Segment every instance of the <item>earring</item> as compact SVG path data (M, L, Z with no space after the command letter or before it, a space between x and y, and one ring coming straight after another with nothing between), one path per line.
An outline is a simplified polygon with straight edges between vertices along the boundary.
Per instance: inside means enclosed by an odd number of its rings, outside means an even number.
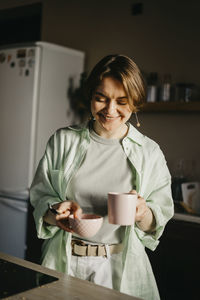
M140 127L140 123L138 119L137 112L133 112L135 113L135 117L137 122L136 126L139 127Z
M95 119L91 113L90 114L88 118L89 121L95 121Z

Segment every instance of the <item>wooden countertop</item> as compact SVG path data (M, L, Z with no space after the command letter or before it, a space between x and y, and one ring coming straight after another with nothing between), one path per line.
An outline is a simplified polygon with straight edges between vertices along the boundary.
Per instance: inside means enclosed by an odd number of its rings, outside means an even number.
M10 297L4 298L11 300L11 299L20 300L52 300L67 300L100 300L104 299L115 300L140 300L137 298L121 293L117 291L99 286L87 281L78 279L50 269L44 267L40 265L11 256L0 252L0 258L5 260L19 265L28 268L32 270L56 277L58 280L48 284L38 287L29 290Z
M181 203L184 203L180 201L176 202L174 202L174 208L175 212L173 218L175 220L184 221L194 223L200 223L200 214L191 213L187 211Z
M199 215L195 215L183 213L175 213L173 217L173 219L177 220L190 222L195 223L199 223L200 225L200 217Z

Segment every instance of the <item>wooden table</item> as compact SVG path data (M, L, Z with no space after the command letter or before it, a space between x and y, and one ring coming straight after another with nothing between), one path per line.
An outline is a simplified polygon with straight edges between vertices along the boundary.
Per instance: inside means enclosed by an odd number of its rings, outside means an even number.
M104 299L115 300L137 300L139 299L119 292L111 289L102 287L87 281L78 279L53 270L49 269L37 264L33 263L2 253L0 253L0 258L12 263L25 267L29 269L49 275L58 278L58 280L26 291L6 298L4 299L27 300L52 300L88 300L100 300Z

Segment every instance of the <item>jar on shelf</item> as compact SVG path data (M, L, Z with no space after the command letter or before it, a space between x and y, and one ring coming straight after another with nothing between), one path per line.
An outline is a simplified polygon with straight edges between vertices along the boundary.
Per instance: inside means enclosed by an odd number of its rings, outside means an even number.
M157 101L158 89L158 74L155 72L151 72L147 78L147 102L155 102Z
M188 102L192 101L192 95L193 97L195 87L194 84L186 83L177 83L175 86L175 101L186 102Z
M170 101L171 99L171 75L169 74L165 74L163 78L162 83L160 89L160 100L166 102L166 101Z

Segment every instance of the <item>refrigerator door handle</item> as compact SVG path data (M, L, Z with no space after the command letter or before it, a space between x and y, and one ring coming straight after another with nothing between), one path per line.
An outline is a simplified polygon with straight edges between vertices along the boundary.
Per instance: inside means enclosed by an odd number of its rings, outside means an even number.
M26 213L28 212L28 209L26 207L22 207L18 206L14 203L11 202L12 200L8 202L8 201L4 199L0 199L0 202L6 206L14 209L21 212Z
M4 198L8 198L22 200L27 200L29 197L29 191L28 189L24 190L26 189L21 190L5 189L1 189L0 192L0 197L1 197L0 199L4 197Z

